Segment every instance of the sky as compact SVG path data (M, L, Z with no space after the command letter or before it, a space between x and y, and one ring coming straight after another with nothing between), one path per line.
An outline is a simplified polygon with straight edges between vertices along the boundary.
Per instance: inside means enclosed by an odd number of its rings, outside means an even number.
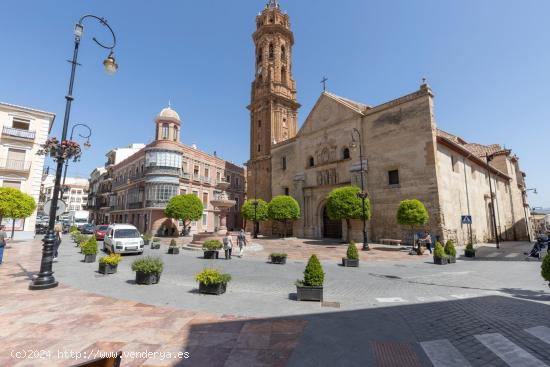
M113 76L104 74L102 62L108 54L92 41L93 36L108 44L111 36L98 22L86 20L74 90L71 123L86 123L92 128L91 149L84 152L81 162L69 164L69 175L87 177L94 168L104 165L107 150L133 143L149 143L154 135L154 117L170 102L182 119L181 140L241 165L249 158L249 115L250 89L254 74L254 47L251 36L255 29L255 18L267 0L144 1L140 0L95 1L65 0L1 0L0 5L2 50L0 60L0 101L51 111L57 115L51 136L60 136L63 119L73 45L73 29L80 16L89 13L107 18L117 37L115 56L120 70ZM295 38L293 53L293 76L296 81L300 126L322 92L321 78L328 77L327 88L330 92L370 105L377 105L417 90L424 76L435 93L435 116L438 127L462 137L469 142L504 145L520 157L521 168L525 171L528 188L537 188L538 195L530 193L529 202L532 207L550 207L550 188L547 141L550 136L550 46L549 1L470 0L452 1L430 0L417 1L403 0L280 0L281 8L289 14Z

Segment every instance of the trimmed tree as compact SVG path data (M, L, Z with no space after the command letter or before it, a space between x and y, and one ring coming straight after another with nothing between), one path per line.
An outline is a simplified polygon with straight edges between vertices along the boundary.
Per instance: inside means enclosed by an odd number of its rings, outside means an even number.
M268 204L264 200L260 199L250 199L245 201L241 208L241 214L245 221L245 229L246 227L246 220L254 221L254 225L256 225L256 222L265 221L268 217ZM255 200L259 201L256 209L254 203Z
M548 251L544 258L541 265L541 274L543 278L547 281L550 282L550 253ZM549 284L550 287L550 283Z
M282 222L284 226L284 235L286 238L287 230L287 222L296 220L300 218L300 207L297 201L293 197L285 195L280 195L273 198L268 205L268 218L272 220Z
M427 223L429 219L428 213L423 203L416 199L406 200L401 201L397 213L397 220L399 224L404 225L410 226L413 237L413 245L414 243L414 232L415 226L419 226L423 225Z
M183 195L179 195L174 197L169 201L165 210L165 215L169 218L180 220L183 222L185 229L193 221L197 221L201 219L203 214L204 208L203 204L197 196L193 194L187 194Z
M320 262L314 253L309 259L305 269L304 274L303 285L307 286L322 287L324 282L324 274L322 266Z
M36 208L36 204L33 197L27 194L26 194L15 188L1 187L0 190L0 223L3 218L12 218L12 225L11 238L15 237L14 236L15 220L21 218L26 218L32 215Z
M347 229L347 240L349 243L351 228L351 219L363 219L362 200L357 196L360 191L359 187L351 186L350 186L333 189L328 196L327 203L327 215L332 220L345 220ZM369 220L371 216L370 203L367 197L365 200L365 219Z

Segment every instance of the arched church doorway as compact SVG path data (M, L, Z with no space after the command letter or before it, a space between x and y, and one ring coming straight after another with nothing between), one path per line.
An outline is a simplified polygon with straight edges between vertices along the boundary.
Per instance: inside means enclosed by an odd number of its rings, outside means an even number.
M326 205L323 209L323 237L328 238L336 238L340 239L342 236L342 220L331 220L328 216Z

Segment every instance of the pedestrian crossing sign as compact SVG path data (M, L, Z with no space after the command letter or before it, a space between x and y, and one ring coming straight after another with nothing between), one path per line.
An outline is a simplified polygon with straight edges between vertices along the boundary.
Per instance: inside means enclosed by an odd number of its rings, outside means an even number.
M472 219L471 215L462 215L461 218L461 223L464 224L472 224Z

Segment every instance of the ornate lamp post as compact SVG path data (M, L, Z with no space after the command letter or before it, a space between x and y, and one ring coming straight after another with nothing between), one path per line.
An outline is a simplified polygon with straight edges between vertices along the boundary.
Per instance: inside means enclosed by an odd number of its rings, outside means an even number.
M92 133L91 129L88 125L80 123L73 125L70 136L69 140L73 140L74 129L80 126L85 128L89 131L87 135L78 134L80 137L86 139L86 141L83 145L85 149L90 149L91 145L89 138L91 137ZM69 161L69 159L65 160L65 167L63 176L62 187L62 192L65 188L65 184L68 167Z
M46 235L43 240L42 256L40 270L37 276L29 285L29 289L34 290L49 289L57 286L58 283L53 276L52 266L53 256L53 250L55 239L54 230L55 220L59 196L62 171L65 158L60 154L53 157L57 163L54 189L49 216L48 230ZM72 65L68 93L65 97L66 99L66 106L61 141L63 143L66 139L70 115L71 104L73 100L73 89L76 66L79 65L77 61L78 51L82 34L84 28L83 21L90 18L98 21L109 30L113 38L112 46L101 44L94 36L93 41L101 47L110 51L103 64L107 73L111 74L115 73L118 67L113 54L113 50L116 45L116 37L113 31L105 19L92 15L84 15L75 26L74 35L75 36L73 58L69 61Z
M491 203L491 214L494 230L496 242L496 248L499 249L500 247L500 242L496 224L495 208L494 201L492 186L492 179L490 169L490 161L494 159L494 154L490 155L486 154L486 161L487 169L489 180L490 195Z
M363 235L363 250L370 250L368 243L367 229L366 222L366 217L365 200L368 196L367 192L364 185L363 160L363 145L361 135L358 129L353 128L352 134L352 141L350 145L352 149L356 150L358 144L359 145L360 171L361 177L361 191L356 195L362 200L362 213ZM354 134L358 135L359 144L357 142Z
M257 229L257 208L259 204L259 202L256 198L252 203L254 207L254 221L253 238L256 239L257 239L258 232Z

